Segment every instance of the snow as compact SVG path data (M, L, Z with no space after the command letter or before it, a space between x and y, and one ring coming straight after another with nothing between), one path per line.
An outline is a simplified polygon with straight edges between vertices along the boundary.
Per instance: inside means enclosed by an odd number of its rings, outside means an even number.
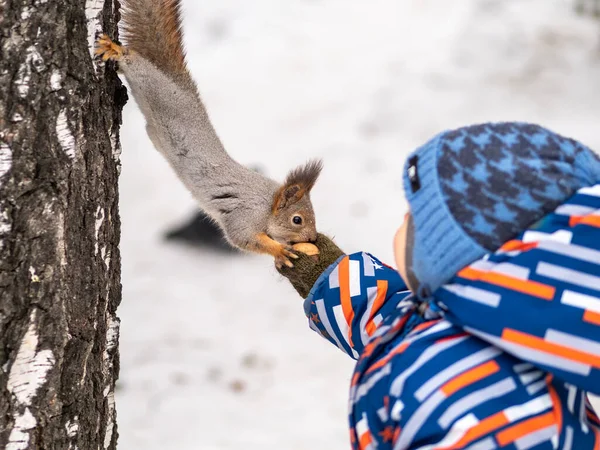
M288 170L312 157L324 157L325 170L312 195L320 230L333 236L346 252L366 250L391 263L391 240L406 208L401 186L401 167L406 154L442 129L491 120L525 120L540 123L600 149L597 123L600 112L600 26L592 20L575 15L568 0L370 0L253 0L188 0L184 2L185 31L190 68L225 146L242 164L260 164L270 176L282 179ZM162 233L185 220L194 209L193 200L146 137L143 118L132 101L126 106L122 136L121 216L122 224L123 301L119 310L121 321L121 372L116 393L120 448L223 450L349 448L346 417L347 395L353 362L307 327L300 297L276 274L268 257L223 255L163 242Z

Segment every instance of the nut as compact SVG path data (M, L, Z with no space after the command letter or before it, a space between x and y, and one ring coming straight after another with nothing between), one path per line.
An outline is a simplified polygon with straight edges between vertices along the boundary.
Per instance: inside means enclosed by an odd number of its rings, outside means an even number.
M314 245L310 243L297 243L292 246L294 250L304 253L309 256L314 256L319 254L319 249Z

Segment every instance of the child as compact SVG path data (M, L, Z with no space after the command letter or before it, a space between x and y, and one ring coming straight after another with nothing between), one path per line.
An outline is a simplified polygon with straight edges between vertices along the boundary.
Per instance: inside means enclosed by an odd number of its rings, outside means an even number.
M350 436L353 449L460 449L485 450L499 448L534 449L600 449L600 423L589 402L586 392L600 394L600 159L583 145L535 125L516 123L478 125L442 133L413 153L408 159L403 176L410 211L393 240L398 272L367 253L345 255L331 240L320 234L316 243L321 253L318 258L301 255L294 268L281 270L305 300L305 311L310 327L358 361L350 388Z

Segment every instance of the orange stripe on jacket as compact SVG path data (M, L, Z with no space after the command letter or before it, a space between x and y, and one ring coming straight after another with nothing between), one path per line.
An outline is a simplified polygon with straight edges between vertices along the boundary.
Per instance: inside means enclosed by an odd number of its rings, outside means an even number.
M567 359L573 361L598 368L600 368L600 357L593 354L580 351L570 347L548 342L541 338L514 330L510 329L504 329L502 335L503 340L519 344L529 348L537 350Z
M543 299L550 300L554 299L555 289L553 286L546 285L535 281L520 279L510 276L493 272L486 272L468 267L457 273L459 277L474 281L479 280L491 284L509 289Z
M370 373L382 367L386 364L395 356L404 352L409 345L409 342L404 342L395 349L391 351L388 355L371 365L365 373L366 374Z
M588 418L592 423L593 421L593 425L598 426L600 426L600 420L592 411L588 410L586 412Z
M354 445L355 444L357 439L356 436L356 431L355 429L351 427L349 430L350 434L350 440L352 445Z
M377 280L377 293L376 297L373 302L369 318L366 325L365 330L368 336L372 336L375 331L377 327L373 320L379 310L383 304L385 300L387 294L388 284L388 280Z
M452 340L461 338L467 336L469 336L469 333L463 332L457 334L444 337L441 338L435 341L435 344L437 344L445 342Z
M501 447L505 446L521 438L539 430L549 427L556 424L554 413L553 411L527 420L526 420L516 425L510 427L496 434L496 439Z
M473 427L457 442L448 447L439 447L434 450L441 450L462 449L462 448L483 436L508 424L509 422L503 412L499 412L481 421Z
M348 340L352 349L354 346L352 340L352 322L354 318L354 313L351 302L350 289L350 283L349 264L350 260L349 256L342 259L338 266L340 293L340 297L342 309L346 322L348 325Z
M422 323L416 326L411 330L410 334L413 335L419 332L427 329L440 322L443 319L436 319L438 320L433 320Z
M398 354L403 353L410 344L409 342L405 342L399 346L383 358L372 365L365 373L369 373L383 366L388 363L391 358ZM421 331L425 329L429 328L442 320L440 319L434 320L423 323L415 327L411 332L411 334L417 331ZM402 328L409 318L409 314L403 318L395 328L398 330ZM372 344L371 343L367 345L367 347Z
M373 440L370 432L366 430L366 432L362 434L359 438L359 447L361 450L365 450L372 444Z
M584 313L583 317L583 321L597 325L600 325L600 314L592 311L586 310Z
M577 225L588 225L594 227L600 227L600 215L591 214L584 216L574 216L570 217L569 222L569 227L573 227Z
M490 361L480 365L469 370L454 378L442 386L441 391L448 397L455 393L461 389L470 385L499 371L500 369L499 365L494 361Z
M505 252L520 251L522 252L527 251L538 246L538 242L532 242L526 243L519 240L510 240L500 247L499 251Z

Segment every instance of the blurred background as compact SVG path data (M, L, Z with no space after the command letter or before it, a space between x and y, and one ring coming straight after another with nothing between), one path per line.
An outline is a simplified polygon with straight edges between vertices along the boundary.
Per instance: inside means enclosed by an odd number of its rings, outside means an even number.
M545 0L189 0L184 1L184 27L190 67L216 128L230 153L239 161L281 181L288 170L312 157L323 157L326 167L312 194L320 231L331 234L346 252L369 251L385 261L392 262L391 239L406 210L401 187L401 168L406 154L443 129L484 121L519 120L538 122L600 150L600 25L593 15L597 1ZM346 415L347 391L354 363L308 328L299 296L277 275L269 258L229 252L206 237L206 225L189 224L198 208L146 136L142 115L132 100L126 107L122 135L121 213L122 227L123 301L119 310L121 321L121 372L116 395L121 449L236 449L349 449Z

